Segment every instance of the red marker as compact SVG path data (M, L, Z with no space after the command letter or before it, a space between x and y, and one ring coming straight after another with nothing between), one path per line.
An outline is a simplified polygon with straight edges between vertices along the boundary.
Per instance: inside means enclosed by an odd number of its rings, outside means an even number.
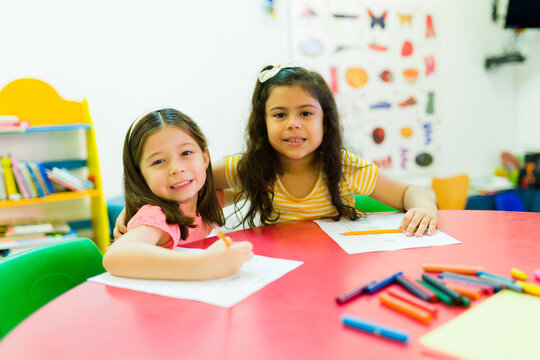
M406 292L398 288L390 288L388 291L389 294L395 297L405 301L420 308L429 312L436 316L438 310L436 306L432 304L413 296Z

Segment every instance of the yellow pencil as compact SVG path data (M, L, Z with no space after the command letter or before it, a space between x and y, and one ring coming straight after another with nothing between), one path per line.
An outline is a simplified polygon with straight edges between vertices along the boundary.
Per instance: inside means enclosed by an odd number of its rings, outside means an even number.
M352 231L341 233L341 235L364 235L377 234L396 233L402 233L403 229L382 229L380 230L370 230L356 231Z
M224 241L228 248L231 244L231 242L229 241L221 230L218 230L218 237L222 240Z

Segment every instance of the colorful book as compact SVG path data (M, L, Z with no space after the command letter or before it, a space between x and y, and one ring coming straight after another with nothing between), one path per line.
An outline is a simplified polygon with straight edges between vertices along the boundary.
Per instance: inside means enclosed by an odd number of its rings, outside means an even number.
M39 173L45 185L45 187L47 190L48 194L53 194L55 191L52 185L47 176L46 169L42 162L34 162L38 168L39 169Z
M44 194L45 195L49 195L49 192L42 176L39 168L36 162L34 161L28 161L28 163L36 177L39 184Z
M94 184L90 181L81 177L70 171L65 168L53 168L53 172L59 176L67 181L72 183L78 187L83 188L81 189L88 190L94 188Z
M24 132L28 129L29 125L29 121L23 121L17 122L19 121L15 122L0 122L0 132Z
M11 224L3 225L2 231L0 233L0 242L3 242L21 238L28 238L42 235L61 234L67 234L72 230L68 223L64 221L51 222L51 221L45 222L22 222Z
M33 167L30 161L29 160L26 164L27 169L32 179L39 197L45 197L45 192L43 189L44 183L42 187L41 181L43 180L38 177L38 174L36 174L36 169L39 174L39 169L38 171L37 167Z
M17 126L21 126L21 122L17 120L15 121L0 121L0 128L7 127Z
M38 196L37 190L35 186L34 182L30 174L27 166L25 161L19 159L18 163L19 169L22 175L22 176L31 198L37 198Z
M19 120L18 116L14 115L0 115L0 124L5 123L18 122Z
M31 199L30 194L27 188L22 175L17 161L15 157L11 154L9 155L11 162L11 166L13 171L14 177L18 187L22 194L25 199Z
M4 177L4 172L3 167L0 166L0 201L8 200L7 199L7 194Z
M22 198L20 193L18 191L13 172L11 165L11 161L9 157L2 157L1 160L7 195L9 200L19 200Z
M77 187L77 186L62 178L58 177L58 174L54 174L53 170L46 169L47 176L50 181L72 191L85 191L82 189Z

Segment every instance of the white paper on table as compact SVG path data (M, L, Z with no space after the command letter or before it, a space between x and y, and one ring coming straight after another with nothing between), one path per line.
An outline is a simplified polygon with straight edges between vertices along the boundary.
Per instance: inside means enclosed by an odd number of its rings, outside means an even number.
M196 300L210 304L225 307L230 307L301 265L302 261L279 259L255 255L251 260L244 264L236 274L224 278L208 280L196 281L154 280L125 278L114 276L107 272L88 279L88 280L112 286L177 298ZM175 248L175 251L192 252L200 252L202 249Z
M399 228L401 224L404 213L378 213L376 214L368 214L367 218L362 218L355 221L343 218L336 222L328 219L320 220L315 220L319 227L331 237L345 251L349 254L364 253L368 252L396 250L410 248L447 245L461 243L461 242L438 230L431 236L425 235L421 237L412 236L408 237L401 233L378 234L366 235L339 235L342 233L350 231L391 229Z

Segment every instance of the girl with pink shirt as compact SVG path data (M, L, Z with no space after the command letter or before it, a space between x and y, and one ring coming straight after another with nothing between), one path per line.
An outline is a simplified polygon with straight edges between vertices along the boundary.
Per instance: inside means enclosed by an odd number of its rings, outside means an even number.
M174 109L162 109L146 113L132 124L125 138L123 154L124 175L125 215L128 231L110 246L103 259L104 266L112 275L136 278L181 280L194 280L224 277L236 273L243 264L253 256L251 242L238 242L228 246L222 241L216 241L202 253L184 253L170 250L180 245L207 237L215 224L222 226L225 221L222 211L223 193L217 194L214 188L210 158L205 138L199 128L188 116Z

